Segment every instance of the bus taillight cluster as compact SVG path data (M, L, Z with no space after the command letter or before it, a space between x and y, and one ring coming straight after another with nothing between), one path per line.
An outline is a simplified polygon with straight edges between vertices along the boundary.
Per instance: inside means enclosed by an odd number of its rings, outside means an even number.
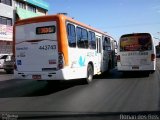
M59 53L58 60L58 68L61 69L64 67L64 58L62 53Z

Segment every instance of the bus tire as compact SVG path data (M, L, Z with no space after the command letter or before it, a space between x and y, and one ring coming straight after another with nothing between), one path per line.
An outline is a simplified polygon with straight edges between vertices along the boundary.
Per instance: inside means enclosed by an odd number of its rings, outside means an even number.
M13 74L13 70L5 70L7 74Z
M111 61L109 61L108 64L108 68L106 72L107 73L109 73L111 69Z
M88 84L92 82L93 78L93 71L94 73L93 66L90 64L88 64L87 69L87 76L86 81Z
M109 71L111 68L112 70L112 64L111 59L108 64Z
M156 70L151 70L150 72L152 75L155 71Z

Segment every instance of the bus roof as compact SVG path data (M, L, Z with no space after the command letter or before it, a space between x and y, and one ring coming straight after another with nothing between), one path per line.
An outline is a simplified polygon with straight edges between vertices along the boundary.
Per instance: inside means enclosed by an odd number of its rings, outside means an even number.
M78 21L64 15L60 14L55 14L57 15L49 15L36 17L25 19L17 21L14 26L16 26L28 24L39 22L43 22L52 21L53 19L60 20L68 21L76 24L86 28L102 34L106 36L108 36L113 39L112 37L104 32L94 28L88 25L82 23Z
M120 38L125 37L133 36L142 35L150 35L151 37L151 34L149 33L131 33L129 34L125 34L120 37Z

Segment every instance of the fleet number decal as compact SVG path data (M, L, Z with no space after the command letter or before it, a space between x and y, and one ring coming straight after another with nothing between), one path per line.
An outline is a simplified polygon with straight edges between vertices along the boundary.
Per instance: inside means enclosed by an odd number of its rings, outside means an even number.
M38 48L41 50L55 50L56 49L56 45L42 45Z

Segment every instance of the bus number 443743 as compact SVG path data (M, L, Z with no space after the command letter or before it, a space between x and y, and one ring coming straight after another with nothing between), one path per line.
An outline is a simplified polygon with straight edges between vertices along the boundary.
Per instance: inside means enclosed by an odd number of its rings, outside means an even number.
M52 50L56 49L56 45L42 45L38 47L40 48L38 49L43 50Z

